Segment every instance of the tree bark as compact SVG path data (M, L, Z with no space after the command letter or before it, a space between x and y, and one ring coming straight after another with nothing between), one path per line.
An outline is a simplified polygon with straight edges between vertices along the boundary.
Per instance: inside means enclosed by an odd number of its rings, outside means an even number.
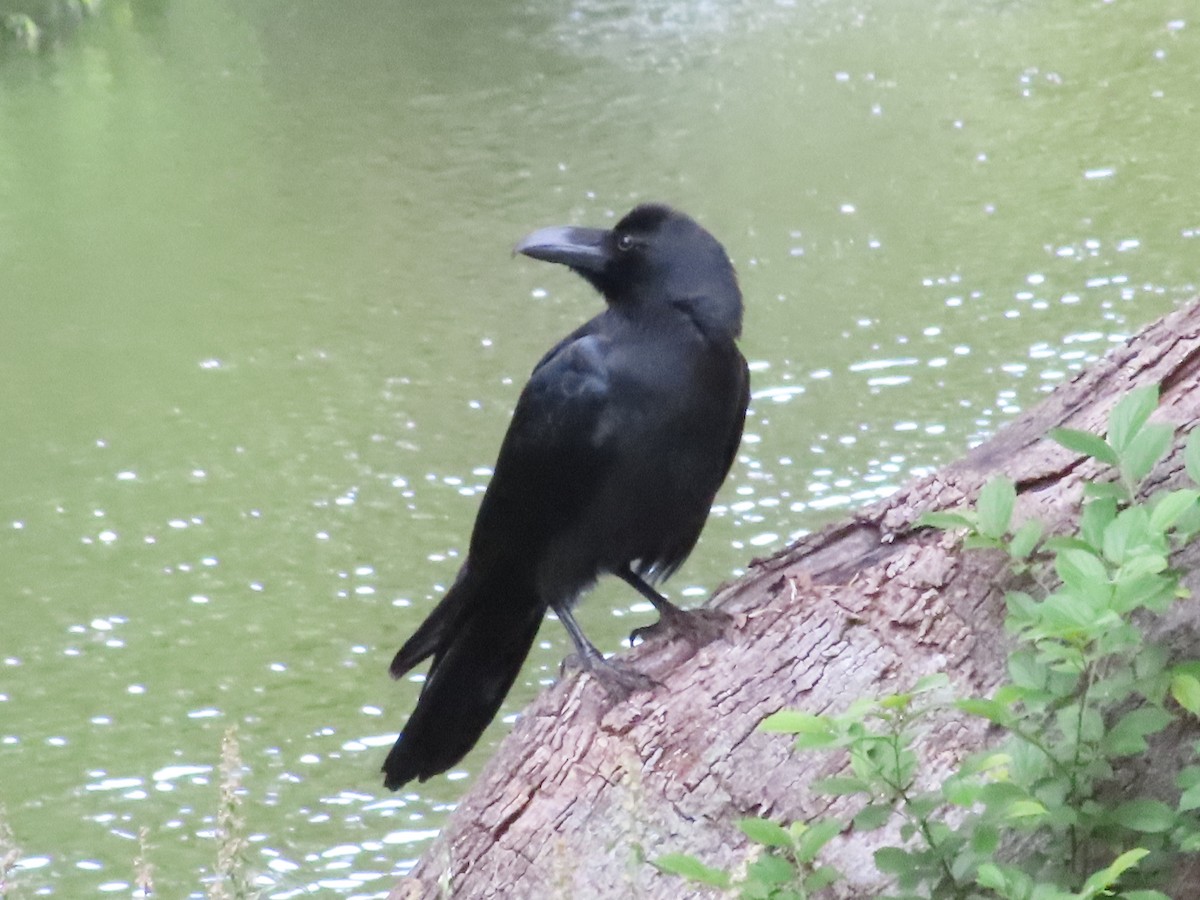
M569 676L532 702L413 872L396 887L391 898L674 898L707 894L643 861L672 851L690 853L717 867L731 868L746 860L749 848L732 821L760 814L784 822L849 811L808 789L813 780L836 773L842 762L832 754L793 753L790 737L759 732L762 717L779 710L840 711L854 699L904 690L922 675L945 671L961 694L986 694L1004 675L1003 595L1013 583L1002 553L963 550L956 536L912 525L924 511L951 509L972 500L989 477L1004 472L1018 485L1017 522L1037 517L1053 532L1076 516L1085 482L1111 477L1101 466L1053 443L1044 436L1057 425L1101 433L1118 396L1138 385L1159 384L1162 402L1153 419L1177 426L1174 448L1149 479L1155 488L1182 483L1181 441L1200 414L1200 301L1194 301L1144 329L960 460L766 559L755 561L744 577L717 590L710 604L733 616L725 637L691 654L681 642L650 641L622 657L665 685L614 704L590 676ZM872 852L888 834L843 834L826 849L827 858L849 877L831 896L873 898L886 884L873 867ZM984 727L975 720L949 719L934 726L918 747L927 771L935 779L987 739ZM1195 604L1180 604L1166 624L1174 647L1195 654L1200 644L1200 613ZM1179 563L1196 581L1200 552L1186 551Z

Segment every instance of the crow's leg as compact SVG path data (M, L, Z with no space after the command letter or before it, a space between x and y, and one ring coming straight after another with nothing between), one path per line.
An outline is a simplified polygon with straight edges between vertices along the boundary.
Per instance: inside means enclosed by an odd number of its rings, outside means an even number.
M703 608L684 610L671 603L630 568L627 567L614 573L637 591L653 605L661 616L656 623L636 629L630 634L630 643L663 635L680 637L687 641L695 650L723 636L730 619L728 615L717 610Z
M576 649L575 657L564 660L563 668L573 663L578 665L595 678L612 698L623 701L632 693L643 690L650 690L661 685L656 680L634 669L622 666L605 658L597 648L586 637L567 604L552 604L555 613L566 629Z

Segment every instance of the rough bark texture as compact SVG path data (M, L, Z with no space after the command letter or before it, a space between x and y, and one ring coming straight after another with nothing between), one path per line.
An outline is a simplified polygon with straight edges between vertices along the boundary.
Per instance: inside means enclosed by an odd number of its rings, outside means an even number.
M1012 582L1000 553L963 552L954 536L912 526L919 514L969 502L988 478L1002 471L1018 484L1017 521L1036 516L1053 531L1075 516L1085 482L1109 476L1099 467L1044 438L1055 425L1101 432L1118 395L1136 385L1159 384L1163 400L1154 418L1177 425L1176 447L1152 477L1156 487L1181 481L1181 439L1200 415L1200 302L1194 302L1143 330L954 464L752 566L744 577L719 589L710 603L734 617L726 637L692 655L679 643L653 641L624 655L665 686L614 704L590 677L573 675L545 692L530 706L412 874L395 888L392 898L447 896L466 898L674 898L704 895L646 865L640 857L674 851L694 853L712 865L730 867L745 859L748 848L731 821L759 814L786 821L822 815L831 805L807 786L838 768L832 756L792 753L790 739L756 730L762 717L784 708L837 712L855 698L903 690L922 675L946 671L962 692L986 693L1004 673L1003 595ZM852 877L837 896L871 898L882 886L870 860L878 833L840 837L829 849L831 860ZM984 730L973 721L948 721L930 733L920 749L934 778L984 741ZM1181 604L1169 624L1172 644L1194 655L1200 647L1200 615L1195 604ZM1178 563L1196 575L1200 552L1188 552ZM1165 740L1166 753L1186 742Z

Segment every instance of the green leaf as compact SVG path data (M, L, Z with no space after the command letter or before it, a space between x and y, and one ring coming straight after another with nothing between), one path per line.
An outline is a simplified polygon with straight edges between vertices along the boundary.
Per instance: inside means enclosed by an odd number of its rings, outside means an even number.
M1135 848L1121 854L1108 866L1089 877L1083 886L1079 896L1085 898L1094 897L1105 892L1118 881L1124 872L1136 866L1141 859L1148 855L1149 851L1143 848Z
M1185 445L1184 457L1186 470L1193 483L1200 485L1200 430L1194 427L1189 433Z
M1008 706L995 700L980 698L965 698L955 702L954 706L967 714L983 718L996 724L1005 725L1013 721L1014 715Z
M1172 668L1172 673L1188 674L1200 679L1200 659L1193 658L1181 661L1175 664ZM1195 753L1200 754L1200 740L1194 746Z
M1006 812L1006 818L1013 819L1039 817L1045 815L1047 811L1046 807L1038 801L1029 799L1015 801L1008 805Z
M960 807L970 807L979 801L982 786L972 779L952 777L944 782L941 788L942 797L944 801Z
M756 843L773 847L790 848L793 843L792 835L781 826L776 823L764 818L744 818L735 822L740 830L749 838Z
M1026 593L1018 591L1009 591L1005 596L1007 615L1005 621L1005 628L1011 633L1020 633L1034 626L1040 616L1040 603Z
M768 854L761 856L750 865L747 872L749 879L756 880L767 885L781 885L786 884L794 879L796 875L795 869L788 861L777 856Z
M1129 492L1119 482L1089 482L1084 485L1084 493L1085 497L1096 499L1111 499L1121 503L1129 499Z
M970 835L970 849L981 856L988 857L993 856L1000 843L1000 830L994 826L983 823L977 823Z
M1167 570L1169 564L1167 559L1163 554L1149 550L1144 546L1139 549L1138 554L1127 560L1118 573L1118 581L1134 581L1150 576L1155 576Z
M996 891L1003 898L1029 898L1032 890L1032 881L1029 876L1012 866L1006 865L1002 866L988 861L979 866L976 875L976 881L979 886Z
M1176 785L1185 790L1200 784L1200 766L1192 765L1183 768L1178 774L1176 780Z
M846 776L835 776L816 780L811 784L812 789L819 793L834 796L850 795L870 792L870 784L863 779Z
M1165 454L1170 446L1174 435L1173 426L1163 423L1155 423L1146 426L1135 436L1122 454L1120 468L1125 478L1134 485L1142 481Z
M1043 524L1036 520L1030 520L1020 527L1013 536L1009 545L1009 553L1012 558L1020 560L1028 558L1035 548L1043 533Z
M874 697L861 697L852 701L842 714L830 719L843 723L859 723L866 720L875 710L877 703Z
M974 521L963 514L943 511L931 511L920 514L915 523L915 527L928 527L946 531L962 528L974 529L975 525Z
M1170 830L1176 824L1176 813L1167 804L1156 800L1142 799L1120 804L1112 811L1110 819L1113 823L1134 831L1145 833L1162 833Z
M911 694L920 694L942 689L950 686L950 680L948 675L942 672L938 672L920 677L911 689Z
M1185 672L1180 672L1177 668L1171 676L1170 691L1172 696L1178 704L1194 716L1200 716L1200 678Z
M997 816L1006 812L1011 805L1016 802L1029 799L1029 795L1024 788L1011 782L1005 781L994 781L983 785L980 792L980 800L987 808L991 817ZM1014 769L1021 768L1018 764Z
M837 870L829 866L819 866L803 880L803 886L810 896L815 894L839 879L841 875Z
M1150 516L1149 524L1151 529L1157 532L1164 532L1171 527L1200 500L1200 491L1190 489L1167 492L1159 498Z
M1122 564L1134 550L1146 544L1148 540L1149 517L1145 509L1139 505L1123 511L1105 529L1102 542L1102 547L1105 558L1115 564Z
M1095 742L1100 740L1104 732L1103 718L1097 709L1089 705L1084 705L1081 711L1080 706L1084 701L1080 700L1062 707L1056 713L1057 724L1067 739L1072 742Z
M1150 645L1142 648L1134 660L1134 671L1136 678L1144 680L1154 678L1161 674L1166 667L1169 655L1167 649L1159 645Z
M1011 756L1004 752L987 752L989 753L974 754L965 760L960 768L961 774L993 773L998 777L1007 770L1011 763ZM1004 688L1000 688L997 692L998 695Z
M1158 404L1158 388L1156 384L1129 391L1116 405L1110 415L1107 441L1120 457L1122 456L1148 419Z
M727 890L731 883L730 875L721 870L707 866L694 857L686 854L672 853L657 858L651 862L657 868L664 873L677 875L692 881Z
M994 476L984 485L979 494L976 506L978 521L978 529L984 536L999 539L1007 533L1016 497L1015 487L1011 479L1003 476Z
M839 736L833 732L825 733L801 733L796 735L793 746L798 750L825 750L840 746Z
M910 707L914 698L912 693L896 693L879 698L878 703L880 709L905 711Z
M874 856L876 866L880 872L894 875L903 873L913 867L913 861L909 852L899 847L882 847L875 851Z
M999 891L1006 887L1006 881L999 867L992 863L984 863L979 866L976 876L977 884L982 887Z
M811 863L825 845L842 831L843 826L841 822L833 819L824 819L813 823L804 829L794 840L796 858L803 863Z
M1090 552L1098 552L1099 543L1093 545L1084 539L1067 535L1052 535L1045 540L1045 549L1052 553L1057 553L1065 549L1078 549Z
M1067 586L1083 596L1094 596L1098 590L1106 590L1109 584L1108 572L1103 562L1095 555L1089 552L1075 549L1064 549L1057 554L1055 566L1059 576Z
M1129 666L1125 664L1110 667L1107 675L1102 675L1094 679L1090 692L1093 700L1103 709L1108 705L1116 705L1129 696L1134 690L1134 674ZM1161 708L1161 704L1151 704L1157 708ZM1165 687L1162 693L1165 698Z
M1131 891L1122 891L1120 897L1124 900L1172 900L1167 895L1156 890L1133 890Z
M1126 566L1120 571L1113 596L1112 609L1119 613L1126 614L1136 609L1144 607L1156 612L1164 612L1175 598L1176 579L1168 575L1157 574L1166 568L1166 557L1156 556L1136 557L1134 563Z
M766 716L759 725L759 729L766 732L792 734L808 734L834 731L834 727L828 718L816 715L799 710L787 709Z
M1095 609L1096 598L1104 588L1094 587L1090 592L1080 590L1076 593L1057 593L1051 595L1042 603L1040 633L1044 636L1070 640L1082 634L1096 631L1110 624L1103 615L1098 615ZM1047 655L1054 651L1061 651L1052 668L1062 670L1062 664L1075 665L1074 654L1062 655L1072 648L1043 646L1043 654Z
M1200 504L1185 511L1183 515L1176 521L1174 526L1177 539L1184 543L1190 542L1196 534L1200 532Z
M1036 693L1029 688L1010 683L1003 684L996 689L992 699L1001 704L1010 706L1016 703L1030 701ZM989 759L999 758L998 754L989 757Z
M1000 538L989 537L977 532L970 532L963 539L962 547L966 550L980 550L1003 549L1003 540Z
M1016 686L1032 690L1041 690L1045 688L1047 682L1048 674L1045 664L1031 652L1015 652L1009 657L1008 664L1009 676Z
M1118 465L1118 458L1112 447L1102 438L1089 432L1067 428L1054 428L1049 433L1049 437L1067 449L1086 455L1106 464L1113 466Z
M1164 710L1150 705L1131 711L1120 718L1105 735L1102 746L1109 756L1128 756L1143 752L1148 747L1145 737L1160 731L1173 721L1173 717Z
M1177 807L1179 812L1188 812L1200 808L1200 783L1196 783L1182 792Z
M1105 533L1116 518L1117 512L1117 500L1111 497L1104 497L1091 500L1084 506L1080 519L1080 534L1088 546L1097 551L1102 548Z
M854 817L853 822L855 829L862 831L870 831L881 827L889 821L893 813L892 805L886 804L868 804Z
M931 819L935 809L943 805L943 799L937 794L923 794L915 797L910 797L906 805L906 811L909 816L924 820ZM939 824L935 822L930 822L930 828L936 830Z

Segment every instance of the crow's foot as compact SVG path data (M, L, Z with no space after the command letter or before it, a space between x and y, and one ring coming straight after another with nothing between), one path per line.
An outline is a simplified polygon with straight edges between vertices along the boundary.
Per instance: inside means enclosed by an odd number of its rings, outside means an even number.
M668 605L661 610L659 620L653 624L636 629L630 635L630 645L639 640L647 640L659 637L680 637L691 645L694 651L724 636L725 630L732 618L727 614L713 609L704 608L683 610Z
M598 654L594 657L583 658L576 654L571 654L563 660L560 672L564 674L570 668L580 668L592 676L613 700L623 701L636 692L650 690L661 687L661 682L633 668L613 662Z

